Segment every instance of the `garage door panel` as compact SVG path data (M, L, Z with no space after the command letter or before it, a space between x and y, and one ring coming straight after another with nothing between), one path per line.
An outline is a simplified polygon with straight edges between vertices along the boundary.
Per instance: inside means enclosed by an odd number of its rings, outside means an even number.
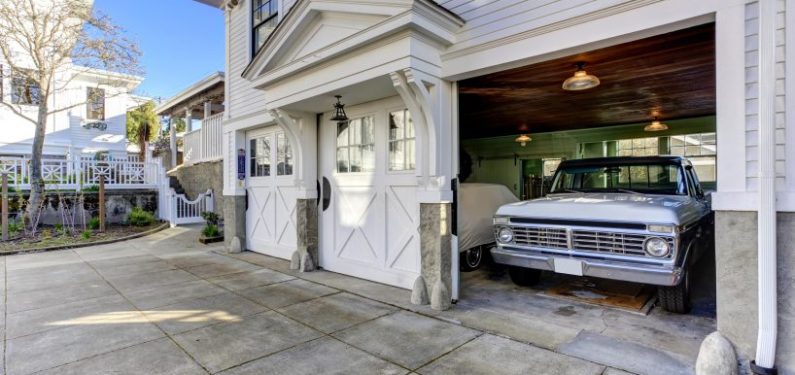
M418 217L416 197L416 188L412 186L391 186L387 188L386 200L387 206L384 213L385 221L387 251L386 256L386 267L413 272L419 272L419 242Z
M275 220L278 234L276 238L276 244L283 246L297 246L296 210L297 204L297 188L290 186L278 186L276 190L279 201L275 208Z

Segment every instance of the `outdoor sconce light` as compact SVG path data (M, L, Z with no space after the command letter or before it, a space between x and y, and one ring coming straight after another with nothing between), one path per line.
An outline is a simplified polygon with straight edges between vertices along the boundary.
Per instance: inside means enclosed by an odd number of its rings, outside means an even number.
M337 98L337 103L334 104L335 111L335 115L331 119L332 121L336 121L340 123L348 122L349 120L344 110L344 104L340 100L342 95L335 95L336 100Z
M590 89L600 85L600 80L596 76L588 74L584 69L585 63L583 62L576 63L577 70L572 77L565 80L562 86L563 89L569 91L580 91Z
M665 124L660 122L657 117L654 117L654 120L648 125L644 126L644 131L649 132L654 132L667 130L670 128Z
M520 143L521 147L525 147L528 142L532 141L532 138L530 137L526 134L522 134L515 139L515 142Z

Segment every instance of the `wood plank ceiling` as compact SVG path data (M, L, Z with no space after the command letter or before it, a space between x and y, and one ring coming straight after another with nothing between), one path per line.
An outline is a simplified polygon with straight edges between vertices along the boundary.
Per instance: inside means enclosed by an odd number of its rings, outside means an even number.
M623 44L465 80L459 82L460 116L460 130L462 138L467 139L601 127L650 121L654 112L663 120L710 115L716 112L715 73L715 24L707 24ZM569 92L561 88L562 82L573 74L578 61L586 62L585 70L601 79L601 86L581 92Z

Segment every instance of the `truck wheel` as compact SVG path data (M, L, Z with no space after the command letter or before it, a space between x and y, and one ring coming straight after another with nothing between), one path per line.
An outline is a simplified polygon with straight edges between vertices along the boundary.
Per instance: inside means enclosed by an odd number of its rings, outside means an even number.
M472 248L465 251L461 252L460 263L460 270L463 272L470 272L479 269L482 264L484 254L481 246L477 246L479 247Z
M540 270L518 267L514 266L510 266L508 270L510 278L516 285L523 286L531 286L536 284L540 281L541 272Z
M658 287L658 303L663 309L669 312L683 314L689 312L691 307L690 300L690 279L689 272L685 271L684 276L679 285L667 287L662 286Z

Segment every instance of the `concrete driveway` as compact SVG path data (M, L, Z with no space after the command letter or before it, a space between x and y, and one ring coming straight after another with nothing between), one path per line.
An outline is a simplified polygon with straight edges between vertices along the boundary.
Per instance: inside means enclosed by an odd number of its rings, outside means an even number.
M574 306L556 321L530 314L515 314L496 303L484 303L473 295L448 313L408 304L408 291L328 272L293 273L284 261L252 253L230 256L219 254L223 247L198 245L196 229L174 228L134 241L81 249L0 258L4 279L4 374L44 374L398 374L625 374L611 365L641 373L690 373L693 358L645 345L636 340L621 341L603 333L611 324L588 307ZM688 348L710 330L710 321L681 322L670 323L691 336L681 338ZM633 335L654 337L654 329L667 330L655 317L647 330ZM631 318L629 325L636 328L645 317L619 316L613 319ZM590 331L582 322L602 321L605 325ZM581 310L577 325L565 322ZM666 332L662 339L677 341L677 335ZM639 359L616 361L615 357L635 356Z

